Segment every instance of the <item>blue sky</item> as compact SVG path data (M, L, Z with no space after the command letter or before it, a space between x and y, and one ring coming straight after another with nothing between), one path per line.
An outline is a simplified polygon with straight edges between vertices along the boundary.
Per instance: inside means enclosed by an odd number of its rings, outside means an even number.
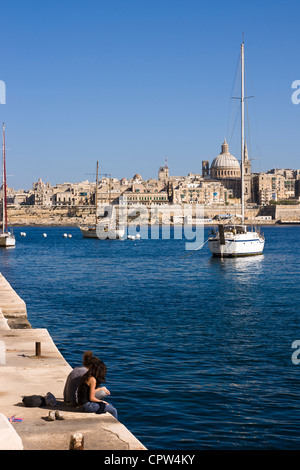
M239 159L239 127L234 125L238 102L229 98L236 92L233 88L243 31L245 40L247 94L255 97L248 100L249 130L248 139L254 171L264 171L275 167L300 168L299 155L300 105L291 104L292 82L300 78L299 51L300 30L299 26L300 4L295 1L251 1L141 0L78 0L27 1L11 0L0 4L0 79L6 83L6 104L0 104L0 120L5 121L7 153L8 183L10 187L28 189L39 177L52 183L93 179L98 159L101 173L109 173L118 178L131 177L138 172L145 178L156 177L160 165L164 164L167 157L171 175L185 175L191 172L201 172L201 160L211 160L219 153L224 136L229 140L231 152Z

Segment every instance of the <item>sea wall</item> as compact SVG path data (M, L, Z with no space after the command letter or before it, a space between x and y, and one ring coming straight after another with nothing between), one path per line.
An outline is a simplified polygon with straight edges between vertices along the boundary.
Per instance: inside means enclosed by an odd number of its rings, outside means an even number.
M0 274L0 326L10 329L17 329L30 328L31 326L28 320L26 304L12 288L6 279Z
M80 225L84 223L93 223L95 219L94 208L90 206L67 207L61 206L8 206L8 218L10 226L32 226L36 225L49 226L69 226Z
M9 206L8 211L9 226L78 226L88 224L93 224L95 221L95 210L93 206ZM167 204L149 207L145 206L137 206L133 205L126 208L127 214L127 223L137 223L138 221L149 222L150 218L157 223L170 223L170 213L171 215L171 224L174 217L183 216L188 207L186 206ZM245 209L245 219L250 223L260 223L259 218L265 216L270 216L271 220L261 222L268 223L274 223L287 220L293 221L300 220L300 205L270 205L268 206L250 206ZM241 209L239 205L221 205L199 206L193 206L194 217L197 213L208 219L213 219L216 215L225 214L240 215ZM118 218L119 207L115 206ZM154 214L157 210L157 216Z
M95 212L94 207L90 206L9 206L8 213L9 224L12 226L32 226L36 225L45 226L78 226L86 224L93 224L95 221ZM170 213L175 216L182 216L187 207L176 205L169 205L162 205L152 206L151 209L146 206L128 206L127 211L128 216L127 221L128 223L136 221L135 214L139 215L141 208L145 215L147 213L145 221L149 220L151 213L152 221L156 220L156 222L170 222ZM241 214L240 206L215 205L217 206L205 206L202 213L203 217L210 219L219 214L225 214L229 213L233 215ZM247 218L252 219L256 217L259 213L259 208L247 209L245 214ZM194 213L200 214L203 206L193 207ZM155 220L155 211L159 212ZM116 208L118 214L118 206Z
M69 450L73 436L79 433L83 437L81 441L85 450L127 451L146 450L145 446L118 420L108 413L98 415L94 413L83 413L80 409L66 406L63 400L63 391L67 376L72 369L61 354L46 329L36 329L31 327L27 318L26 305L3 276L0 273L0 372L1 382L0 405L0 450ZM37 395L45 397L48 392L52 393L56 399L56 406L47 405L35 407L25 407L22 401L23 396ZM49 411L61 411L62 419L49 420Z
M300 205L295 206L293 205L276 205L275 208L275 212L274 216L275 220L280 221L300 221Z

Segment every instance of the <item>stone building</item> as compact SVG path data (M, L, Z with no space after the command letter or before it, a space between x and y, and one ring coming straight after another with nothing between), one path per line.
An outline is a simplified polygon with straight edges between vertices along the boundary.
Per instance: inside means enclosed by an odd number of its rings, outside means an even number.
M56 185L53 189L52 201L52 205L65 206L69 206L88 205L93 203L93 199L95 190L95 183L91 183L87 180L79 183L65 183Z
M12 203L14 206L25 205L26 205L29 197L29 191L25 191L21 189L20 190L14 191L14 193L12 199Z
M202 204L206 205L211 204L222 204L227 203L230 198L233 198L233 194L232 190L225 187L222 182L208 179L203 179L201 175L197 175L189 174L189 176L183 180L178 182L176 186L173 189L173 198L172 202L175 204Z
M159 181L169 182L169 169L167 164L167 160L166 159L165 165L160 167L159 169L158 176Z
M201 204L208 205L239 204L241 193L241 169L239 161L230 152L226 138L221 146L221 153L214 158L210 166L209 160L202 160L202 173L190 173L186 176L170 176L167 162L158 169L158 179L143 180L141 174L137 173L131 178L120 178L122 179L104 177L99 180L97 193L98 203L107 203L119 204L122 196L128 205L141 204L145 205L180 204ZM294 199L300 200L300 170L282 169L274 169L264 173L251 174L251 165L248 155L247 145L245 143L244 154L244 168L245 198L247 203L251 202L261 205L267 205L271 201ZM11 201L14 205L27 204L45 206L69 206L94 205L96 200L96 182L83 181L78 183L64 183L53 186L49 183L45 183L39 178L29 191L20 190L16 192L12 190Z
M117 204L120 197L128 188L129 182L127 179L123 178L119 180L115 178L110 178L106 177L99 180L98 191L98 203L107 204ZM95 194L94 199L95 201Z
M121 197L126 198L128 205L139 204L149 205L153 203L156 204L160 204L168 202L167 183L165 179L158 180L154 179L143 180L142 176L137 173L130 179L122 178L122 180L105 178L99 181L98 192L98 203L106 203L118 204Z
M295 182L295 199L299 201L300 201L300 179L297 179Z
M254 201L260 205L267 205L271 201L276 201L294 199L296 195L295 185L297 180L298 171L282 169L273 169L265 173L258 173L253 176L253 187Z
M145 205L156 204L156 205L165 204L169 202L167 187L168 182L165 173L165 177L158 178L160 180L154 179L142 180L141 175L135 175L131 183L130 181L126 190L123 194L127 199L127 203L130 205L137 204L141 204ZM167 166L165 169L168 172Z
M35 183L33 183L31 192L28 195L28 197L26 203L32 205L48 206L52 205L52 201L53 189L50 183L44 183L40 177L39 180Z
M240 198L241 180L241 172L239 162L229 151L229 146L225 139L221 147L221 151L219 155L213 159L211 167L208 160L202 161L202 174L193 174L189 173L187 177L169 177L167 189L169 194L169 200L175 204L202 204L206 205L213 204L226 204L230 202L236 202L236 199ZM247 169L249 176L247 180L247 190L251 194L251 167L247 162ZM248 157L247 153L247 160L249 163Z

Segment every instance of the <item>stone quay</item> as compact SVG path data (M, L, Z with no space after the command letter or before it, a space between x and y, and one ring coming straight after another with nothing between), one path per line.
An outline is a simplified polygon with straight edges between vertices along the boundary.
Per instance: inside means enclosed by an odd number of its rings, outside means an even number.
M0 274L0 416L0 450L68 450L73 449L74 442L79 439L81 448L85 450L120 451L127 451L146 450L145 446L120 422L109 413L99 414L81 412L78 408L70 408L63 403L63 391L66 378L72 369L57 348L47 330L32 328L28 319L26 305L2 274ZM25 407L21 399L25 396L36 395L44 397L48 392L52 393L57 401L57 406ZM57 419L50 421L48 417L51 410L59 410L65 419Z

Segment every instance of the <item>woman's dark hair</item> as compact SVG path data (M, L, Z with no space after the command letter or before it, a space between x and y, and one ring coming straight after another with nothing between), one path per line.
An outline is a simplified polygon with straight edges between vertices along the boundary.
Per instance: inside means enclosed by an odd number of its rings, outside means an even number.
M106 365L99 359L95 357L93 357L92 359L91 357L90 365L88 371L84 374L82 378L82 382L86 382L88 381L90 377L94 377L96 380L96 386L97 388L100 384L105 382L105 377L107 370Z
M86 351L85 353L84 351L83 358L83 365L87 368L88 368L90 364L93 357L94 357L92 351Z

